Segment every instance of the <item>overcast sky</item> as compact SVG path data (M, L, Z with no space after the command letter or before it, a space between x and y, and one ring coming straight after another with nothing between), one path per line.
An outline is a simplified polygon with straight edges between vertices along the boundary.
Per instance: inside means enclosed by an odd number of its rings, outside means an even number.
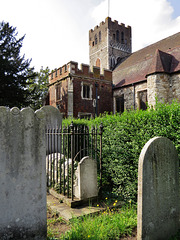
M108 0L0 0L0 15L1 21L9 22L11 26L16 27L20 37L26 34L23 44L22 53L25 54L25 58L32 59L31 65L39 72L41 66L46 67L48 66L51 70L59 67L72 60L78 62L79 64L84 63L89 64L89 45L88 40L89 30L103 21L108 15ZM180 0L110 0L110 16L114 22L116 19L119 23L123 23L132 27L132 43L133 51L137 50L180 31Z

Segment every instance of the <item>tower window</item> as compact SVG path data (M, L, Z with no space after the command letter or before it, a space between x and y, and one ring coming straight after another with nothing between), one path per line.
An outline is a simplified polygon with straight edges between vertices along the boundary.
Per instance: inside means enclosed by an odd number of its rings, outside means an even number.
M115 34L113 34L113 41L115 41Z
M101 42L101 31L99 31L99 42Z
M95 34L95 46L97 43L97 34Z
M111 65L110 69L112 70L113 69L115 65L115 61L114 57L111 57Z
M121 43L124 43L124 32L121 32Z
M57 68L55 71L55 77L57 77Z
M96 66L99 67L100 67L100 61L99 57L96 61Z
M60 68L60 76L62 73L62 68Z
M116 34L116 41L119 42L119 31L117 29Z

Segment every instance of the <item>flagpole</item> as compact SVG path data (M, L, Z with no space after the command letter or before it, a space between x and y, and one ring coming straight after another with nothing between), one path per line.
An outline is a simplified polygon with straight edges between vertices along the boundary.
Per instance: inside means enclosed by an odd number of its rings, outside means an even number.
M108 0L108 17L110 17L110 0Z

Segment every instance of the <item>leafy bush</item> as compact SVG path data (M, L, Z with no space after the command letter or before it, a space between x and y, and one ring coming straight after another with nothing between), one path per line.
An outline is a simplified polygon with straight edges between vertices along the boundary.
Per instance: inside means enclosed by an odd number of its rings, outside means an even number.
M104 126L103 141L103 188L106 192L106 196L108 191L113 192L119 199L127 201L131 200L136 201L137 195L137 185L138 161L140 153L143 147L148 140L156 136L163 136L168 138L174 143L180 158L180 105L177 101L170 104L165 104L157 103L155 110L153 109L149 109L145 111L139 110L125 111L122 115L117 114L113 115L104 114L104 115L91 120L79 119L73 121L79 124L81 123L89 126L94 125L98 125L102 122ZM62 124L69 124L73 120L66 119Z

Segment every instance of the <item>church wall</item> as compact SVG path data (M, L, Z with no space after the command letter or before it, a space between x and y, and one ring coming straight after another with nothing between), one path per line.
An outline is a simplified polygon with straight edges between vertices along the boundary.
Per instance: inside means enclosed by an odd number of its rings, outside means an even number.
M108 112L112 112L113 108L112 107L112 81L108 80L110 76L109 77L106 71L103 78L107 75L107 76L106 80L102 79L101 80L102 76L98 78L97 77L99 71L100 73L100 69L96 69L95 68L93 74L95 75L90 77L85 77L78 75L74 76L73 79L73 116L77 118L83 116L87 114L87 115L93 117L94 117L96 113L98 115L101 113ZM87 85L90 86L90 97L88 98L83 98L83 85ZM97 100L97 104L96 106L96 102Z
M124 95L124 109L127 110L134 109L135 106L135 110L136 109L140 108L139 103L139 93L142 91L146 91L147 89L147 84L146 82L142 82L142 83L131 85L117 89L114 89L113 92L113 104L114 114L116 110L116 98L120 97L120 96Z
M117 62L118 57L122 58L123 57L127 56L131 51L131 27L129 26L126 27L123 23L119 24L118 21L111 21L111 18L107 17L105 20L105 22L101 22L99 26L96 26L92 31L92 28L89 32L89 52L90 66L98 66L97 63L97 59L101 60L100 61L100 68L103 69L103 68L108 69L112 69L112 61L115 61L113 67Z
M108 23L107 18L105 22L101 22L99 26L96 26L92 31L92 28L89 32L89 57L90 67L96 66L97 57L98 58L100 59L100 68L107 68L108 70L108 56L107 51L108 53L107 43L108 39L107 38L107 33ZM94 39L97 37L97 40ZM101 34L101 36L98 35Z
M170 83L172 86L172 93L173 99L178 99L176 100L180 101L180 73L176 73L172 75L170 79Z
M86 115L90 116L94 116L104 112L112 112L112 71L108 70L104 70L102 75L100 72L100 68L94 66L91 72L89 65L82 64L80 70L78 67L78 63L74 62L70 62L63 68L67 71L58 71L62 68L60 68L49 75L49 83L50 81L49 90L50 100L49 104L53 106L58 108L64 117L72 116L78 118ZM59 91L58 98L57 100L57 91ZM97 105L95 104L97 100Z
M167 103L167 102L171 103L173 100L174 99L180 101L180 74L178 73L171 74L160 73L156 73L158 74L153 74L148 76L147 78L148 98L148 104L154 107L156 103L156 98L159 102L163 102Z
M58 108L63 115L67 117L67 112L68 108L67 110L68 96L68 79L65 79L59 82L57 82L57 84L61 83L61 98L60 100L56 100L56 84L50 86L49 89L49 105L53 106Z
M161 73L158 73L150 75L147 78L147 86L148 92L147 90L148 96L148 102L149 106L153 106L154 107L156 103L156 99L157 100L160 102L166 102L164 103L171 102L172 100L172 95L170 87L170 78L169 74Z

